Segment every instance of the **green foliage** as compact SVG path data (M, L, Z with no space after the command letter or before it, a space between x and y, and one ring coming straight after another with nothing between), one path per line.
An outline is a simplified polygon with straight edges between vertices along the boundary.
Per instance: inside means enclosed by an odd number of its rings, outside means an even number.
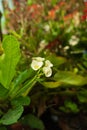
M0 57L0 82L5 88L9 89L11 82L15 74L15 69L18 62L20 58L20 45L18 41L17 42L16 38L10 35L8 37L7 35L3 41L2 46L4 50L4 54Z
M5 37L0 48L0 117L1 115L0 123L4 125L8 125L12 124L16 122L20 119L23 112L23 107L30 105L30 98L31 97L27 96L34 86L37 88L34 91L38 97L42 91L41 85L45 86L43 93L43 99L45 96L45 100L50 99L46 96L50 95L51 89L54 89L52 94L57 95L62 97L64 95L72 97L72 101L67 99L63 98L64 106L60 106L60 109L67 113L70 112L76 113L79 112L80 108L78 108L78 102L84 104L82 103L87 103L87 92L86 88L87 82L87 31L87 23L81 22L77 15L77 12L73 13L69 13L74 9L71 9L72 3L69 2L69 7L67 7L67 3L65 1L61 2L60 0L52 0L48 2L44 1L36 0L28 0L22 4L19 1L19 14L16 8L6 17L11 17L8 24L10 25L8 32L12 33L14 36L10 35ZM43 71L42 73L43 68L39 71L35 71L31 68L30 63L32 57L39 56L43 56L44 54L45 59L51 61L53 68L47 69L52 71L52 76L48 78L44 77ZM30 114L24 117L23 122L24 124L29 125L33 128L36 128L42 130L44 129L43 123L35 116ZM75 44L75 38L79 40L79 42ZM21 42L21 48L19 41L14 37L17 37ZM74 102L74 96L79 101ZM43 44L40 43L43 41L47 42ZM80 15L81 15L78 9L76 9ZM30 96L33 97L33 91ZM77 21L80 23L76 26ZM74 40L71 39L74 35ZM35 100L39 99L37 96ZM75 20L74 16L77 16ZM48 94L44 93L44 90ZM21 52L21 58L20 55L20 50ZM70 40L72 41L70 45ZM17 68L17 64L19 65ZM36 104L32 105L35 106ZM42 99L42 94L41 97ZM36 102L38 101L33 101Z
M53 79L61 83L66 85L67 84L68 85L69 83L69 85L82 86L86 84L87 84L87 77L84 77L80 75L78 75L72 72L68 71L57 71L59 72L55 74Z
M77 97L80 103L87 103L87 96L85 96L80 94L79 93Z
M8 111L0 120L0 124L7 125L9 125L17 122L18 118L19 119L23 112L23 107L19 105L20 106L17 106L14 108Z
M53 6L57 4L56 3L59 1L57 0L51 0L51 3Z
M25 81L27 82L27 79L30 78L30 80L33 75L34 77L34 74L32 70L26 70L19 75L15 81L15 78L13 77L16 77L16 68L20 58L20 45L16 38L14 36L10 35L4 38L2 46L4 51L4 52L0 57L0 102L1 100L0 104L2 108L7 109L5 107L10 107L10 109L8 108L8 112L7 113L3 113L3 110L0 110L2 116L0 120L0 124L6 125L10 125L11 124L16 123L21 116L23 112L23 106L31 104L30 103L30 99L29 97L25 97L21 96L21 92L18 96L18 98L16 98L17 94L15 94L23 88L20 88L21 84ZM28 89L28 85L27 87L26 91ZM31 83L29 80L28 83L29 81L31 85ZM22 93L24 92L23 90ZM11 103L11 107L10 105ZM28 84L29 86L29 83ZM25 85L24 86L25 88Z
M75 103L70 100L65 100L64 105L65 106L60 106L62 107L58 108L66 113L70 113L71 112L75 113L79 112L79 109L76 103Z
M46 81L44 83L44 81L40 83L47 88L53 88L62 87L63 86L64 88L64 85L66 89L68 87L69 88L70 86L70 89L72 85L74 87L78 86L76 87L81 88L79 87L87 84L87 77L84 77L80 75L75 74L74 72L66 71L59 71L54 75L55 76L50 79L54 81Z
M51 61L55 67L58 67L66 62L66 59L63 57L56 56L55 54L49 54L51 55L47 56L47 59Z
M28 5L32 5L33 3L33 1L31 0L27 0Z
M26 116L20 121L25 125L29 125L32 129L33 128L41 130L44 130L44 125L42 121L37 117L31 114L30 114Z
M26 96L27 97L21 97L23 96L16 98L15 99L11 101L12 105L18 106L19 105L26 106L24 105L29 105L30 103L30 98Z
M87 103L87 90L85 89L83 89L79 91L77 95L77 97L80 103Z
M46 87L47 88L56 88L58 87L63 83L59 82L54 82L50 81L52 82L48 81L50 82L42 82L42 85Z
M77 104L71 101L67 100L64 102L66 108L71 109L69 110L75 113L79 112L79 109L77 105L75 105Z
M0 126L0 130L7 130L7 128L3 126L1 128Z
M0 83L0 98L5 98L6 97L8 93L8 89L4 88Z
M14 82L14 89L18 86L22 84L26 79L32 78L35 74L35 72L30 68L29 70L25 70L19 74L15 81Z

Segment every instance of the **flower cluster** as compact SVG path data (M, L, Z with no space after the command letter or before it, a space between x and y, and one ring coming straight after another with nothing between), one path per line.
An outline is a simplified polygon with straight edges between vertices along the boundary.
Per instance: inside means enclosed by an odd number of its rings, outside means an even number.
M42 70L46 77L50 77L52 75L52 71L51 67L53 67L53 65L49 60L45 60L45 58L39 57L34 57L31 64L31 68L36 71L40 69L42 66Z

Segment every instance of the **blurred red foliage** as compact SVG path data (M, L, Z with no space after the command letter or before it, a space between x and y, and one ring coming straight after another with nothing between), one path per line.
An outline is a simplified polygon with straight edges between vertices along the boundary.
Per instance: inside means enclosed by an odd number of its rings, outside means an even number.
M82 21L83 21L87 20L87 2L84 2L84 8L83 12Z

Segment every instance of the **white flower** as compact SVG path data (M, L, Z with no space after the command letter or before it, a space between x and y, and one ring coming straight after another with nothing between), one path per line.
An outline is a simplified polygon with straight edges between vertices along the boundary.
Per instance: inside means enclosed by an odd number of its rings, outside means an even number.
M52 69L49 67L43 67L43 73L44 73L46 77L50 77L52 74Z
M49 60L45 60L45 59L41 57L33 57L32 63L31 64L31 68L36 71L42 67L42 70L46 77L50 77L52 75L52 71L51 67L53 67L53 65ZM45 61L44 63L44 59ZM44 66L43 67L43 65L44 65Z
M47 33L48 31L49 33L50 27L49 25L45 25L44 28L44 29Z
M38 52L40 52L49 44L44 40L43 40L39 43L39 47Z
M45 47L48 43L44 40L42 40L39 44L41 48L45 48Z
M50 77L52 75L52 71L51 67L53 67L53 64L48 60L45 61L45 66L43 68L43 73L44 73L46 77Z
M40 69L43 65L44 58L40 57L33 57L32 63L31 64L31 68L36 71L36 70Z
M33 60L31 64L31 68L36 71L36 70L40 69L43 65L43 62L39 62L35 60Z
M80 15L81 15L78 11L77 14L76 12L74 16L73 14L73 22L75 27L78 27L80 23Z
M71 47L68 46L66 46L63 48L65 52L67 50Z
M45 67L53 67L53 64L48 60L46 60L45 63Z
M80 39L75 36L72 36L70 40L69 41L69 45L74 46L78 44L79 40Z

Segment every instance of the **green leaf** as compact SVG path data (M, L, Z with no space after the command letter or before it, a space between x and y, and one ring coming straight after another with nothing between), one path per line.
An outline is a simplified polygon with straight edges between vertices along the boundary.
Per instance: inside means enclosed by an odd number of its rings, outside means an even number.
M2 127L1 125L0 130L7 130L7 128L3 126Z
M32 5L33 3L33 1L31 0L29 0L27 1L28 5Z
M17 93L14 92L15 97L16 96L20 96L21 95L26 96L30 91L36 83L38 80L38 78L37 73L36 75L25 83L22 88L19 88L21 89L15 92ZM13 94L12 96L14 97ZM16 95L15 96L15 94L16 94Z
M72 72L66 71L57 71L59 72L55 74L53 79L57 81L62 83L63 84L67 84L71 85L80 86L87 84L87 77L83 77Z
M51 4L54 6L58 1L59 0L51 0Z
M64 112L65 113L69 113L70 112L69 109L65 108L64 106L60 106L59 109L60 110Z
M54 54L52 54L46 58L52 62L54 66L58 67L66 62L66 59L63 57L59 57Z
M13 109L9 110L0 120L0 123L4 125L9 125L17 122L18 120L21 116L23 112L23 107L19 105L20 106L17 106Z
M10 36L6 36L3 41L2 48L3 46L4 51L3 58L1 55L0 60L0 82L5 88L9 89L9 86L15 74L15 69L20 57L20 45L19 43L14 36L8 35Z
M42 82L41 84L47 88L55 88L59 87L62 83L60 82Z
M85 89L81 89L83 90L79 91L79 94L82 95L87 96L87 90Z
M26 96L27 97L21 97L23 96L17 98L13 100L12 99L12 104L16 106L17 105L29 105L30 103L30 98Z
M24 82L26 80L30 78L33 78L31 77L35 75L35 71L31 68L28 70L26 70L20 73L20 74L14 82L14 89L19 86L20 86L20 84Z
M0 83L0 98L5 98L7 96L8 90L9 89L4 88Z
M82 90L77 93L77 97L79 101L79 102L83 103L87 103L87 90L85 89L83 90Z
M75 112L79 112L78 106L73 102L66 100L64 103L66 108L69 108L72 112L77 113Z
M37 117L31 114L30 114L26 116L21 120L24 125L28 125L32 128L39 129L40 130L44 130L44 125L42 121Z
M77 94L79 95L77 97L80 103L87 103L87 96Z

